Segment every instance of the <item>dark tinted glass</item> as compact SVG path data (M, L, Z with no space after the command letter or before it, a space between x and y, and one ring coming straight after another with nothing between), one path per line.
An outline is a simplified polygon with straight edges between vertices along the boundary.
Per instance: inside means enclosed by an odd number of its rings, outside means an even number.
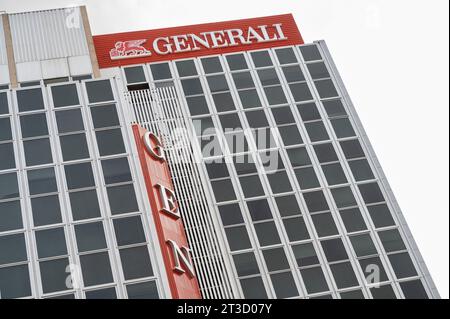
M62 222L60 206L58 195L54 195L50 196L31 198L31 202L34 224L36 226L41 226L45 225L56 224Z
M223 225L225 226L239 224L244 223L241 210L238 204L229 204L231 205L227 205L219 206L219 210Z
M235 110L235 107L234 102L232 98L231 93L227 92L221 92L223 93L219 93L213 94L213 100L215 105L218 112L224 112L228 111Z
M340 142L340 144L346 158L348 159L364 157L365 155L360 143L357 139L355 140L349 140Z
M337 229L336 225L331 214L329 213L325 213L323 214L316 214L311 216L312 220L313 220L314 226L319 237L324 237L329 236L336 235L339 233Z
M277 197L275 199L276 203L281 216L283 217L302 214L296 198L294 195L287 195L289 196L285 196Z
M8 101L6 92L1 92L0 95L0 114L5 114L9 113Z
M120 250L120 256L122 263L123 270L125 279L127 280L145 277L153 276L153 273L147 246L141 246L143 247L138 247L123 249Z
M264 195L264 192L259 176L255 175L257 176L250 176L240 177L239 179L241 186L242 189L246 198L259 196Z
M106 288L104 289L89 291L86 292L86 299L117 299L117 296L115 288Z
M401 237L400 232L396 229L392 229L394 230L390 230L378 232L378 234L380 238L384 248L386 252L390 252L403 250L407 249Z
M250 72L240 72L238 73L233 73L232 75L235 85L237 89L243 89L256 87L255 86L252 76Z
M347 183L347 179L340 163L333 163L335 164L330 164L322 165L322 169L326 178L328 184L330 185L334 185Z
M366 203L367 204L379 202L383 202L384 201L384 197L377 183L371 183L367 184L362 184L358 185L360 191L363 198Z
M321 267L316 267L312 268L304 269L300 271L307 291L310 294L325 291L329 290L328 289L328 285L322 271Z
M153 282L147 282L129 285L127 285L127 290L128 298L131 299L159 299L157 287L155 282L151 281Z
M201 83L199 78L192 78L190 79L186 79L181 81L182 87L185 95L187 96L194 95L203 94L203 91Z
M354 232L363 230L367 229L365 222L363 218L359 209L360 208L352 208L350 209L340 210L340 214L347 232Z
M294 217L296 218L291 218L283 219L284 226L289 239L291 242L309 239L310 237L304 221L303 217Z
M66 133L80 131L84 131L84 126L81 111L81 109L73 109L69 110L55 112L56 119L58 127L58 133Z
M314 191L316 192L302 193L309 211L311 212L315 212L320 211L329 210L329 206L328 205L325 197L322 191Z
M421 281L419 280L412 280L414 281L409 281L400 283L403 293L406 299L427 299L429 298L425 290Z
M304 122L309 121L322 119L320 114L315 103L306 103L304 104L298 104L297 107L301 116L301 117Z
M176 64L178 71L180 77L190 76L197 75L197 72L195 64L193 60L187 60L183 61L177 61Z
M69 265L69 258L64 258L62 259L52 260L39 263L43 292L47 293L66 290L69 289L66 284L66 280L68 275L67 268Z
M357 204L354 196L352 191L350 187L343 187L339 188L336 188L331 190L334 200L338 208L348 207L350 206L354 206Z
M186 99L188 106L189 109L192 116L204 114L208 114L209 112L208 106L205 98L202 94L201 96L187 97Z
M57 185L56 181L54 167L50 168L47 168L29 171L28 170L27 176L28 174L28 179L29 189L30 195L34 195L38 194L56 192L57 190Z
M277 248L273 249L263 250L263 255L269 272L270 271L277 271L287 269L291 268L290 267L283 248Z
M343 262L345 263L341 263L330 265L331 270L337 286L340 289L356 286L358 285L358 281L356 277L350 262Z
M93 223L75 225L75 231L78 249L79 252L83 252L97 250L106 248L107 246L102 222L97 222Z
M227 169L226 163L222 162L218 163L213 162L215 163L206 163L206 168L210 179L214 179L218 178L229 177L228 167Z
M89 191L75 192L70 193L70 200L72 212L73 219L76 220L88 219L98 217L101 215L96 191L94 190L87 190Z
M0 290L2 293L2 299L8 299L26 297L31 295L30 278L29 276L28 265L21 265L17 266L4 268L0 268Z
M123 142L122 133L120 129L112 129L114 130L98 131L96 133L97 142L100 156L105 156L109 155L125 153L125 147Z
M370 180L375 178L372 172L372 170L367 160L366 159L362 159L360 160L356 160L349 162L349 165L356 181Z
M243 250L244 249L251 248L252 245L251 245L249 237L246 229L245 226L236 226L238 227L226 228L225 231L229 246L231 251Z
M107 192L109 200L112 215L119 214L131 212L139 210L137 202L133 184L127 184L129 185L116 186L107 188Z
M0 170L2 170L11 169L16 167L15 163L14 150L13 143L6 143L4 144L0 144Z
M283 298L289 298L291 297L298 296L298 291L296 285L295 287L295 282L291 272L284 272L286 273L272 274L270 277L275 290L276 297L280 299Z
M390 226L395 225L395 222L393 218L387 205L385 204L381 204L379 205L368 206L367 208L368 210L372 220L376 228L378 228Z
M114 225L117 242L118 246L122 246L134 244L141 243L146 241L145 235L141 219L139 216L133 216L133 217L117 219L114 220Z
M325 98L335 97L339 95L331 79L327 79L329 80L318 80L314 82L317 90L319 94L320 98L324 99Z
M233 55L230 55L226 57L230 70L234 71L235 70L246 69L248 68L247 63L243 54L237 54Z
M247 203L248 209L252 218L253 221L257 221L261 220L272 219L272 214L267 199L261 199L263 200L249 201Z
M297 126L295 125L288 125L290 126L286 126L278 127L278 130L285 146L294 145L303 143L303 141Z
M265 87L264 89L269 105L285 104L287 101L285 94L281 86L275 86L271 87Z
M233 260L235 265L238 276L247 276L251 275L258 274L260 273L258 265L255 256L253 252L249 252L249 253L240 254L236 255L233 256Z
M314 170L313 167L308 167L304 168L301 168L295 169L295 174L298 182L302 190L320 187L320 185L319 180L318 180Z
M221 115L219 117L222 127L222 128L224 131L237 129L242 127L240 119L237 113L233 113L229 114Z
M319 260L317 256L316 252L312 243L308 243L304 244L292 246L292 249L294 253L297 263L299 267L309 266L317 264L319 264Z
M316 45L309 45L305 46L301 46L299 47L305 61L321 60L322 58L318 49Z
M24 261L28 260L27 255L24 234L18 234L3 236L0 237L0 252L1 250L0 259L0 265L2 265Z
M292 95L295 101L298 102L313 100L313 97L307 83L295 83L289 85L291 92Z
M253 128L257 128L269 126L267 118L264 111L262 110L259 110L255 111L250 111L245 113L246 116L249 123L249 126Z
M365 277L366 277L366 281L371 281L370 283L382 282L388 280L388 278L383 265L379 257L372 257L370 258L364 259L360 259L359 261L360 265ZM380 275L378 276L369 276L374 273L374 270L379 270L378 274Z
M205 58L201 59L204 71L207 74L212 73L216 73L224 71L221 65L219 57L211 57L209 58Z
M391 285L384 285L386 286L375 287L370 289L371 292L374 299L397 299L394 291L393 290Z
M0 141L3 141L12 140L12 134L10 121L9 117L5 118L0 118Z
M334 129L337 138L344 138L349 137L356 136L356 134L349 119L347 118L338 118L340 119L335 119L331 120L331 123Z
M54 107L61 107L73 105L78 105L80 104L77 92L77 89L75 84L71 84L67 85L54 86L51 88L53 99Z
M335 99L337 100L330 100L322 101L323 104L327 113L330 118L333 117L343 116L347 115L347 114L341 100L339 99Z
M33 110L44 109L44 103L42 95L42 92L40 88L34 88L36 89L19 90L16 92L17 96L17 100L19 111L20 112L31 111Z
M80 256L80 260L83 277L84 285L86 286L90 286L108 283L113 281L113 278L110 264L109 257L107 252L93 254Z
M276 54L280 63L281 64L297 63L297 59L294 52L292 48L285 48L281 49L277 49L276 51Z
M27 115L21 116L20 119L22 135L23 138L42 136L48 135L48 131L47 122L46 118L45 113L38 113L40 114Z
M85 82L87 92L89 100L90 103L94 103L114 100L114 96L112 91L111 84L109 80L100 80L102 81L97 81Z
M350 240L352 244L354 250L357 256L360 257L372 255L377 254L377 251L375 246L369 234L364 234L362 235L354 236L350 237Z
M307 64L308 69L310 74L313 80L314 79L328 78L331 76L330 75L324 63L323 62L319 62L317 63L313 63Z
M103 173L106 184L110 184L124 182L132 180L130 169L127 158L117 158L119 159L104 160L102 163Z
M257 92L255 89L249 89L251 90L247 90L239 91L239 95L242 105L244 109L248 108L261 107L261 102Z
M268 51L260 51L256 52L252 52L251 55L254 64L256 68L260 67L271 66L272 64L272 62Z
M220 75L207 76L207 80L210 91L214 93L215 92L225 91L229 90L228 84L226 79L224 75L220 73Z
M296 65L291 65L293 66L287 66L282 68L284 75L288 83L303 81L305 81L305 78L301 69L300 66Z
M68 161L86 158L89 158L89 152L86 139L86 135L83 133L79 134L75 134L60 136L60 142L63 158L64 161Z
M271 189L274 194L288 192L292 190L291 184L287 174L286 171L278 171L280 172L276 172L267 174L267 175Z
M90 108L93 122L95 128L99 128L115 126L119 126L120 124L115 104L108 104L110 105L105 105L93 107Z
M8 202L0 203L0 232L8 231L23 228L22 218L21 213L21 208L20 201L14 201Z
M43 230L41 231L36 231L35 233L38 255L39 258L43 258L59 256L67 254L67 250L65 236L63 228L56 228L54 229Z
M150 65L151 70L153 77L154 80L158 80L167 79L172 77L171 74L170 68L168 63L161 63L157 64L154 64Z
M281 107L279 108L272 108L271 110L276 123L279 125L294 123L295 123L295 120L292 113L290 109L290 107Z
M260 81L263 86L280 84L280 81L278 76L274 68L269 68L271 69L266 69L258 70L257 73L259 77Z
M53 160L51 152L50 141L47 137L43 139L40 139L24 141L23 144L24 148L26 165L31 166L45 164L53 162Z
M319 122L313 122L305 123L305 127L307 131L310 138L311 142L315 142L325 140L329 140L329 136L324 125L322 121L317 121Z
M417 275L417 270L416 272L415 267L411 258L407 252L403 253L393 254L389 255L389 259L394 270L395 274L398 279L403 278L412 277Z
M66 177L67 185L69 190L74 189L90 187L95 186L95 183L91 163L87 162L89 163L85 163L70 165L66 165L64 166Z
M262 280L260 276L246 279L241 279L240 282L242 290L243 290L244 296L247 299L267 299L267 294Z
M235 199L236 197L231 180L225 180L215 181L211 182L211 183L215 197L217 202L221 202Z
M137 67L132 67L124 68L125 75L126 77L127 83L137 83L146 82L145 74L142 66L135 66Z
M347 254L344 246L341 239L339 238L335 238L337 239L334 239L323 241L321 243L323 249L328 262L332 262L341 260L348 259L348 255Z

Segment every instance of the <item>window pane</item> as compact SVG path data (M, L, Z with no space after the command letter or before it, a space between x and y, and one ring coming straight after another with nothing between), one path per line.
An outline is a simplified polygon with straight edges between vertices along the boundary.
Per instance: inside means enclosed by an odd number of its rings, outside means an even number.
M285 146L287 146L299 144L303 144L303 141L299 131L296 125L290 125L288 126L278 127L278 130Z
M341 299L365 299L365 297L361 290L354 290L352 291L344 292L340 293Z
M344 138L353 136L357 136L348 118L342 118L340 119L335 119L331 120L331 123L336 134L337 138Z
M229 204L231 205L227 205L219 206L219 210L222 222L224 226L232 225L244 223L243 216L242 218L242 213L238 204Z
M362 159L360 160L356 160L349 162L349 165L356 181L370 180L375 178L372 172L372 170L367 160L366 159Z
M126 77L127 83L137 83L146 82L145 74L142 66L138 66L134 67L130 67L124 68L125 75Z
M67 255L66 238L65 240L64 228L56 228L54 229L44 230L35 232L38 255L39 258L55 257L56 256Z
M10 118L8 117L6 118L0 118L0 141L3 141L12 140L12 133L11 129Z
M254 176L250 176L240 177L239 180L245 197L248 198L252 197L261 196L265 194L259 177L260 176L256 175Z
M364 200L366 204L375 203L384 201L384 197L377 183L371 183L367 184L362 184L358 185L359 189Z
M342 208L352 206L356 206L357 204L354 196L352 191L350 187L343 187L339 188L335 188L331 190L334 200L338 208Z
M27 172L30 195L34 195L38 194L55 192L57 191L57 187L54 168L53 167L49 168L41 169L29 171Z
M20 201L12 201L8 202L0 203L0 232L8 231L23 228L22 218L21 213L21 208Z
M26 297L31 295L30 278L29 276L28 265L22 265L18 266L4 268L0 268L0 290L2 294L2 299L10 299L17 298Z
M35 110L44 109L44 103L42 95L42 92L40 88L36 88L34 89L20 90L16 91L17 96L17 100L19 111L20 112L30 111Z
M83 163L71 165L66 165L64 166L67 184L69 190L90 187L95 186L94 175L93 177L92 167L90 162L86 163Z
M125 279L128 280L145 277L153 276L153 273L147 246L143 246L141 247L137 247L125 249L120 249L120 256L122 263L123 270Z
M319 112L315 103L307 103L305 104L298 104L297 107L301 116L301 117L304 122L315 120L320 120L321 116Z
M322 165L322 169L326 178L328 184L330 185L334 185L347 183L347 179L340 163L333 163L335 164L330 164Z
M144 231L141 219L139 216L133 216L133 217L118 219L114 219L114 227L118 246L122 246L134 244L146 242L145 234Z
M251 248L252 245L251 245L249 237L246 229L245 226L237 226L239 227L226 228L225 231L231 251L243 250L244 249Z
M259 242L261 246L265 246L272 245L280 243L280 238L274 222L266 222L262 223L254 224L255 231L256 231Z
M43 292L48 293L59 291L67 290L70 288L66 286L66 281L69 275L69 272L67 272L69 264L69 258L64 258L62 259L52 260L39 263Z
M410 277L418 275L417 274L415 267L411 258L407 252L404 253L394 254L389 255L389 259L394 270L396 277L400 279Z
M312 212L322 211L329 210L329 206L328 205L325 197L322 191L318 191L314 192L304 193L303 196L304 198L309 211Z
M27 256L24 234L13 234L15 235L0 236L0 265L1 265L25 261L28 259Z
M255 256L253 252L249 252L249 253L240 254L236 255L233 255L233 260L236 268L237 274L239 277L252 275L260 273L258 265Z
M247 63L243 54L233 54L235 55L230 55L226 56L227 61L230 69L231 71L243 69L247 69L248 68Z
M273 249L263 250L263 255L269 272L282 270L291 268L290 267L283 248L277 248Z
M205 58L201 59L204 71L207 74L214 73L223 72L223 67L222 69L221 63L219 57L208 57L210 58Z
M347 115L347 114L341 100L339 99L334 99L336 100L332 100L322 101L322 102L329 117L334 117L343 116Z
M356 286L358 286L358 281L356 277L350 262L345 262L343 263L342 263L330 265L331 270L337 286L339 290L340 289Z
M310 74L313 80L314 79L328 78L331 76L330 75L324 63L323 62L319 62L317 63L313 63L307 64L308 69Z
M272 62L269 54L268 51L259 51L257 52L252 52L251 55L254 65L258 68L259 67L271 66L272 64Z
M291 242L309 239L310 237L308 231L304 222L303 217L294 217L296 218L292 218L284 219L283 221L285 229L289 239Z
M249 212L253 221L258 221L262 220L273 219L273 218L267 199L263 199L261 200L251 201L247 201L247 204Z
M407 249L404 243L398 230L396 229L392 229L394 230L390 230L378 232L381 241L386 252L390 252L403 250Z
M192 116L204 114L208 114L209 112L208 106L205 98L202 94L201 96L187 97L186 99L188 106L189 109Z
M55 112L56 119L58 127L58 133L64 133L75 132L84 130L84 126L81 111L81 109L73 109L69 110Z
M365 155L360 143L357 139L353 139L355 140L341 141L340 144L341 146L345 156L348 159L364 157Z
M242 129L242 127L240 119L237 113L234 113L230 114L220 115L219 117L223 130L225 131L229 130Z
M294 123L295 123L295 120L289 106L285 107L273 108L271 110L276 123L279 125Z
M227 179L226 180L214 181L211 182L211 183L215 197L217 202L222 202L231 200L236 199L236 197L231 180Z
M287 174L286 171L282 171L278 172L272 173L267 174L271 189L273 194L288 192L292 190L292 188Z
M325 163L329 162L338 161L338 158L333 146L331 143L326 143L324 144L314 145L314 149L317 157L320 163Z
M69 193L70 199L73 219L76 220L88 219L97 217L101 216L98 201L97 194L95 190L87 190L89 191L75 192Z
M40 139L24 141L23 144L24 148L26 165L29 166L51 163L53 162L50 144L50 140L47 138L43 138L45 139Z
M302 190L320 187L320 184L315 173L314 169L311 167L305 167L307 168L303 168L295 169L295 173L299 184Z
M313 122L305 123L305 127L307 131L311 141L314 142L325 140L329 140L330 139L325 127L322 121L317 121L319 122Z
M117 296L115 288L108 288L104 289L89 291L86 292L86 299L117 299Z
M262 110L258 110L256 111L246 112L245 114L249 123L249 126L253 128L258 128L265 127L269 126L267 118L264 111Z
M261 107L262 105L260 99L256 90L255 89L251 89L249 90L239 91L239 95L242 105L244 109L257 107Z
M178 71L180 77L190 76L197 75L197 72L195 64L193 60L187 60L183 61L177 61L176 64Z
M318 49L316 45L308 45L304 46L301 46L299 47L305 61L321 60L322 58Z
M240 282L244 295L245 299L265 299L267 298L267 294L262 280L261 277L253 277L255 278L241 279Z
M361 257L366 256L377 254L377 251L375 246L369 234L364 234L362 235L354 236L350 237L350 240L357 257Z
M185 95L187 96L194 95L203 94L203 91L201 83L199 78L193 78L191 79L186 79L181 81L182 87Z
M152 281L151 282L139 283L137 284L127 285L127 290L128 298L131 299L159 299L158 292L156 284L156 282Z
M338 93L331 79L327 79L329 80L318 80L314 82L317 90L319 94L321 99L327 98L334 97L338 96Z
M40 226L60 223L62 222L61 215L60 205L58 195L51 195L53 196L40 197L31 199L31 203L33 214L34 226Z
M96 135L100 156L105 156L124 153L126 152L125 147L123 141L122 134L120 129L112 129L114 130L98 131L97 130Z
M6 92L1 92L0 95L0 114L7 114L9 113L8 102L7 96Z
M284 64L295 63L297 62L297 59L294 52L292 48L281 48L283 49L279 49L275 50L280 64Z
M402 282L400 283L403 293L406 299L429 299L421 281L419 280L412 280L414 281Z
M277 86L273 87L265 87L264 89L269 105L274 105L283 104L287 103L287 100L283 90L281 86Z
M224 93L219 93L213 94L213 100L217 110L217 112L223 112L235 110L235 107L233 99L230 92L222 92Z
M103 173L106 184L110 184L124 182L132 180L130 169L127 158L117 158L119 159L103 160L102 163Z
M311 294L329 290L328 285L322 271L321 267L315 267L313 268L303 269L300 271L305 285L308 293Z
M397 299L395 294L393 290L391 285L386 285L384 286L371 288L370 290L374 299Z
M154 80L158 80L167 79L172 77L169 65L168 63L157 63L159 64L154 64L150 65L151 70L153 77Z
M106 127L119 126L120 124L115 104L108 104L110 105L105 105L93 107L90 108L94 128L102 128Z
M279 78L274 68L269 68L271 69L266 69L258 70L257 73L261 83L263 86L270 85L275 85L280 84Z
M86 286L90 286L108 283L113 281L113 278L110 264L109 257L107 252L93 254L80 256L80 260L83 277L84 285Z
M308 243L304 244L292 246L292 249L294 253L297 263L298 266L301 267L314 265L320 263L313 245L312 243Z
M109 200L112 215L131 212L139 210L137 202L133 184L117 186L107 188L107 192Z
M109 80L102 80L100 81L95 81L85 82L87 94L88 94L89 101L90 103L94 103L114 100L114 96L112 91L111 84Z
M78 98L77 89L75 84L71 84L67 85L63 85L55 86L51 87L52 94L53 98L54 107L60 107L74 105L79 105L80 103Z
M379 257L372 257L370 258L364 259L360 259L359 262L363 272L366 278L366 282L369 284L386 281L388 280L388 278L381 261ZM374 274L379 274L379 276L374 276Z
M348 259L348 255L347 254L344 246L341 239L339 238L335 238L337 239L334 239L323 241L321 243L323 249L328 262L332 262L342 260Z
M289 149L287 150L288 156L290 160L293 167L302 166L306 166L311 164L310 158L307 151L305 147L301 147L299 148L295 148Z
M220 75L209 76L206 78L208 83L209 88L212 93L217 92L226 91L230 90L226 79L224 75L220 73Z
M298 296L298 291L293 277L291 272L285 272L287 273L276 274L272 274L270 277L275 290L276 297L280 299L283 298L288 298Z
M395 225L395 223L388 207L386 204L379 204L381 205L377 205L369 206L367 207L372 220L376 228L378 228L390 226Z
M294 195L289 195L287 196L277 197L275 198L277 206L281 216L283 217L302 214L296 198Z
M4 144L0 144L0 170L2 170L11 169L16 167L15 163L14 150L13 143L6 143Z
M303 73L301 69L298 65L292 65L294 66L290 66L284 67L282 69L284 74L287 82L289 83L296 82L305 81L305 79Z
M307 83L295 83L289 85L291 92L293 97L296 102L308 101L313 100L313 97Z
M75 231L78 249L78 252L84 252L102 249L107 248L105 236L102 222L97 222L93 223L75 225Z
M319 237L323 237L335 235L339 234L335 223L331 214L330 213L327 213L323 214L316 214L311 216L312 219L317 233Z
M235 85L237 89L242 89L251 88L255 87L255 85L252 77L250 72L241 72L239 73L233 73L232 75Z
M365 222L363 218L359 209L360 208L352 208L350 209L340 210L340 214L347 232L354 232L363 230L367 229Z

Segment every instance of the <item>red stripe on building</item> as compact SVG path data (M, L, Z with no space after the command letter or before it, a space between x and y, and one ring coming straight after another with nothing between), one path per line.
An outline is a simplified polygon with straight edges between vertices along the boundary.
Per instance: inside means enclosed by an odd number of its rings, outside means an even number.
M106 68L134 64L138 64L219 54L223 54L242 51L263 49L273 47L303 44L303 39L291 14L230 21L141 31L110 34L94 36L93 39L100 68ZM239 37L239 30L242 30L242 38ZM240 39L245 39L244 43Z

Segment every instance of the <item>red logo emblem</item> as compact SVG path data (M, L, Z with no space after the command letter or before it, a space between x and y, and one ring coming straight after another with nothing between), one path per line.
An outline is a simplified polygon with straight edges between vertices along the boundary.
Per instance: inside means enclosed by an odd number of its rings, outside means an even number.
M119 41L115 43L115 48L110 50L110 54L111 60L116 60L121 59L141 57L150 56L152 53L141 45L148 40L142 39L141 40Z

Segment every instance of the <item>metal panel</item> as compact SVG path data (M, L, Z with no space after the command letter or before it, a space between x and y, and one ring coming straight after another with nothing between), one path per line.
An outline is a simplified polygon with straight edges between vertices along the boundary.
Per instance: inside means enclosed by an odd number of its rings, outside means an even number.
M89 54L79 7L60 9L12 14L9 15L14 50L14 54L16 63L54 59Z
M0 65L7 65L8 63L7 58L7 54L5 40L3 24L3 15L1 15L0 18Z

